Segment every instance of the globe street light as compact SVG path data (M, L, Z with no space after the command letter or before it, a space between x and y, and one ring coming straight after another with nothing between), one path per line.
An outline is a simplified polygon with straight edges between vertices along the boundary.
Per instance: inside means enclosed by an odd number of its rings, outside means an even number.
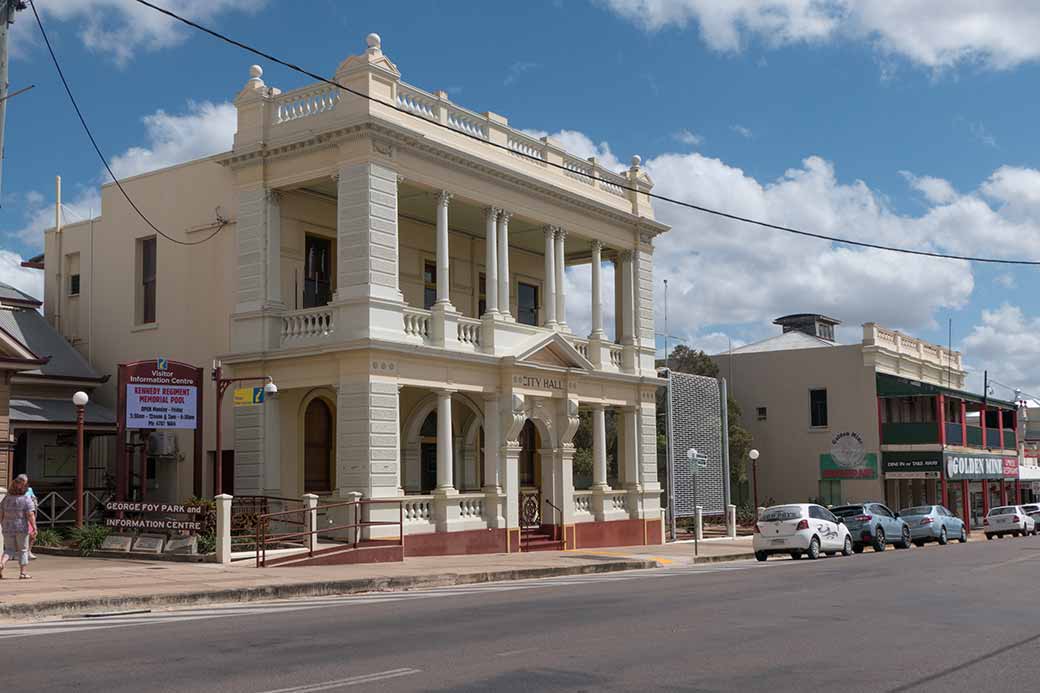
M757 479L757 461L760 455L759 451L756 449L751 449L748 454L748 457L752 460L753 483L753 494L756 511L759 506L758 500Z
M75 484L76 527L82 527L84 520L84 433L85 407L90 400L86 392L78 391L72 396L72 401L76 409L77 439L77 468Z

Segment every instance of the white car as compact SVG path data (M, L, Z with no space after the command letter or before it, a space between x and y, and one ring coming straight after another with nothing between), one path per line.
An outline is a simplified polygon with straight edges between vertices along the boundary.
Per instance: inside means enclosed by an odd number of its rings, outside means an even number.
M1036 533L1036 521L1021 506L1013 505L1011 506L1002 506L991 509L984 521L985 532L987 539L991 540L995 537L1001 537L1005 535L1022 536Z
M812 559L818 558L821 554L834 555L838 553L848 556L853 553L853 542L849 531L843 522L824 507L814 504L793 504L769 507L763 513L754 527L753 546L757 560L765 561L770 554L784 553L798 560L803 554Z

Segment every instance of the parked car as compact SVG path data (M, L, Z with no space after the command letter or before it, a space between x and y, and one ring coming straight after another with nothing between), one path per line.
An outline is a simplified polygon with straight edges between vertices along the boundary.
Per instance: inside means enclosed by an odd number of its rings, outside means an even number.
M912 541L910 525L881 502L865 502L858 504L852 504L831 508L832 512L844 521L852 537L854 552L861 553L868 544L876 551L883 551L889 542L901 549L909 549Z
M1023 511L1031 517L1032 517L1037 525L1037 529L1040 530L1040 504L1028 504L1022 506Z
M906 508L899 511L899 516L910 526L912 542L919 547L928 542L934 541L942 545L946 545L950 539L955 539L963 543L967 541L967 532L964 522L942 505L925 505Z
M985 533L988 540L992 540L995 536L1001 538L1006 535L1022 536L1036 533L1036 522L1021 506L1014 505L1010 506L1002 506L991 509L984 520Z
M753 545L757 561L765 561L769 555L782 553L790 555L794 559L799 559L804 555L811 559L817 559L821 554L834 555L840 553L847 556L853 553L853 540L846 526L826 508L815 504L792 504L769 507L762 513L754 528Z

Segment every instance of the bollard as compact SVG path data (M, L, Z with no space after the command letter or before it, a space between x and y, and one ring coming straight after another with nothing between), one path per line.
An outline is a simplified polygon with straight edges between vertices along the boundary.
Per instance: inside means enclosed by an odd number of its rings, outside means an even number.
M305 529L308 533L307 546L309 551L312 552L317 548L317 506L319 498L316 494L308 493L302 496L305 512Z
M233 497L227 494L220 494L215 497L216 507L216 548L215 559L219 564L231 564L231 509Z
M348 513L346 523L349 524L356 524L363 521L361 506L347 506ZM348 533L348 542L356 546L360 542L365 538L361 527L352 527ZM359 492L348 492L346 495L348 501L356 503L362 499L362 494Z
M736 514L736 506L732 504L727 505L726 515L727 531L728 538L735 539L737 535Z
M1 503L7 494L7 489L4 487L0 487L0 501ZM0 533L0 552L2 552L4 548L3 537Z
M699 505L695 507L695 536L697 540L704 540L703 525L703 507Z

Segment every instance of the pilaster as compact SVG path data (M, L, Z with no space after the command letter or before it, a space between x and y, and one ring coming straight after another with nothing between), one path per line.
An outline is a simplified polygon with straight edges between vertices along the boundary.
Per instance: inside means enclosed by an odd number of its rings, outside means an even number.
M396 382L370 375L345 375L340 378L337 397L336 485L338 495L343 496L352 491L360 491L366 498L395 497L399 495L399 464L400 460L399 407L398 387Z

